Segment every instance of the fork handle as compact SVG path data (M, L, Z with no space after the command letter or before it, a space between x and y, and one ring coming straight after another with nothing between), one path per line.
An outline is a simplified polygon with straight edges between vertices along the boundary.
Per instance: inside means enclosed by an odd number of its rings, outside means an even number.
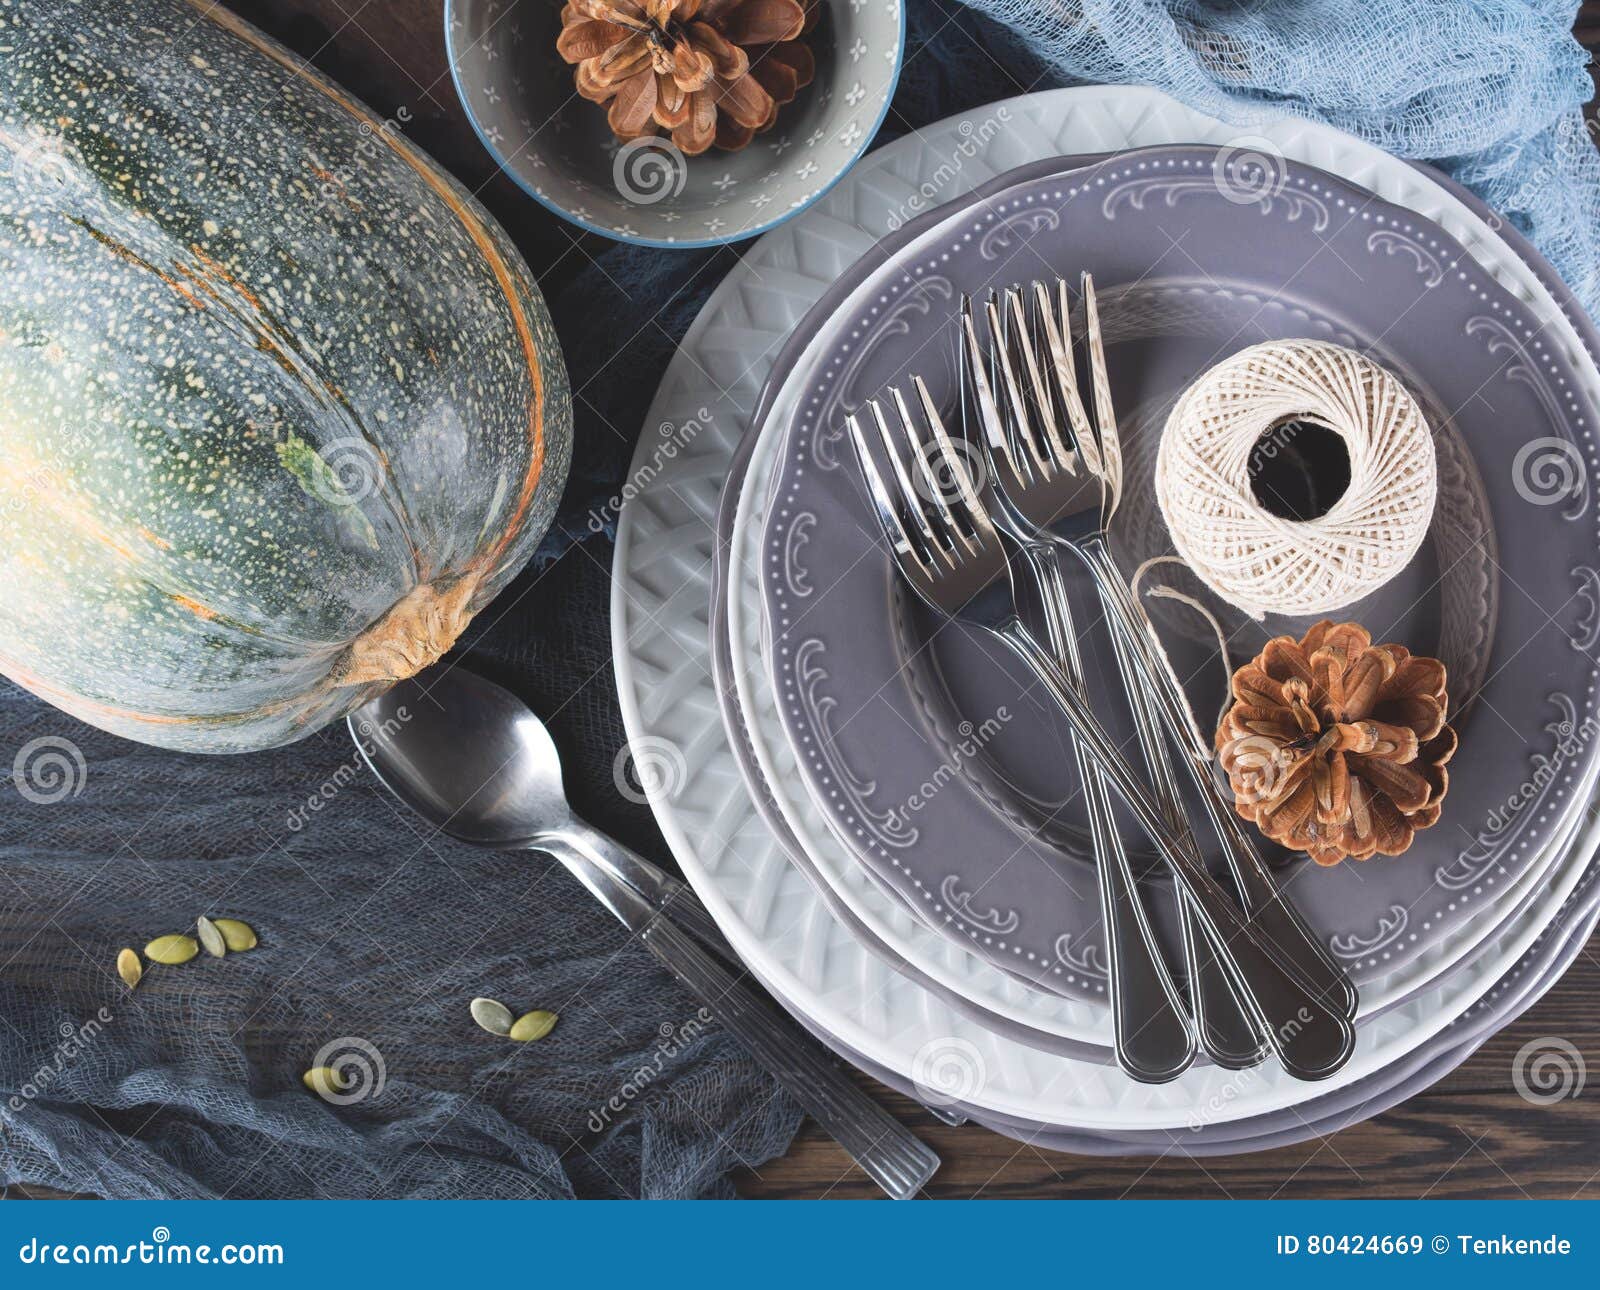
M1166 1083L1178 1077L1193 1061L1196 1049L1194 1031L1144 909L1139 889L1114 819L1105 781L1097 764L1083 752L1074 733L1073 745L1080 769L1108 950L1109 990L1114 1026L1114 1051L1118 1065L1131 1077L1145 1083ZM1031 544L1022 548L1024 560L1013 565L1014 572L1031 572L1053 654L1074 685L1082 687L1082 666L1058 558L1050 546Z
M619 869L640 866L655 868L619 843L575 819L566 827L554 829L538 838L538 847L558 859L585 887L635 933L645 948L739 1040L750 1054L889 1195L897 1199L913 1197L938 1169L940 1158L854 1084L815 1040L804 1034L745 983L745 973L734 974L669 919L664 910L616 875Z
M1185 699L1146 614L1134 598L1103 539L1097 535L1076 547L1095 580L1112 623L1132 649L1157 711L1183 755L1183 761L1195 783L1210 822L1221 841L1228 865L1254 926L1314 992L1333 1003L1347 1018L1354 1018L1358 1004L1357 994L1345 971L1331 957L1288 900L1226 802L1222 801L1212 776L1211 756L1196 731Z
M1203 1049L1214 1063L1228 1069L1248 1069L1260 1063L1269 1049L1250 1011L1238 993L1223 962L1205 932L1192 898L1179 892L1180 923L1197 1028ZM1198 843L1184 815L1178 788L1153 703L1143 684L1132 655L1132 645L1114 626L1110 632L1119 672L1125 683L1143 757L1169 826L1203 865Z
M1257 934L1233 900L1168 829L1158 809L1088 705L1024 624L1013 614L991 630L1029 665L1074 727L1081 746L1093 757L1172 869L1176 882L1193 901L1200 918L1286 1070L1298 1079L1315 1080L1331 1076L1347 1062L1354 1049L1354 1031L1348 1019L1300 981Z

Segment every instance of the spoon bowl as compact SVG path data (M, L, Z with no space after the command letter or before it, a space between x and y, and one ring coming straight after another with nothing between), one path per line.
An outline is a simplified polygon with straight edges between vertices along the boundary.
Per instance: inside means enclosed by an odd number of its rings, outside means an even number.
M545 725L520 698L500 686L461 667L437 663L369 702L350 718L351 733L364 760L388 789L442 832L472 844L495 849L524 849L571 818L564 792L559 753Z
M556 856L588 884L596 865L652 907L667 908L693 933L724 954L731 954L718 925L686 885L575 817L565 797L559 753L544 723L517 695L458 664L435 664L369 702L346 720L357 750L381 783L439 831L471 845L498 850L541 850ZM604 903L627 922L617 892L596 892Z

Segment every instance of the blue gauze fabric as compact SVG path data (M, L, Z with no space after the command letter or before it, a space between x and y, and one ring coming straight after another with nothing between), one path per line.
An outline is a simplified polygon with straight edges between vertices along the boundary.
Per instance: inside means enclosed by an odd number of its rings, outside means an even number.
M1513 221L1550 260L1592 314L1600 304L1600 152L1579 111L1594 92L1587 51L1571 35L1577 5L1569 0L1127 0L1075 0L1070 4L1024 0L970 0L971 5L1012 28L1056 79L1155 85L1185 103L1230 122L1245 124L1288 112L1328 122L1401 157L1433 161Z

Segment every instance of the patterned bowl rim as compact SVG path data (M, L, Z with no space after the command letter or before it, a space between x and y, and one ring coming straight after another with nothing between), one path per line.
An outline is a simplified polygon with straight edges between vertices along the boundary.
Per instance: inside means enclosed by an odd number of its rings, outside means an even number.
M538 191L515 170L499 148L491 142L479 121L462 78L455 48L452 19L459 0L445 0L443 19L447 61L452 84L473 132L501 172L520 189L553 214L581 228L621 243L664 249L701 249L727 245L757 237L797 216L827 195L852 169L874 141L890 109L904 67L907 32L907 0L897 5L898 23L896 54L876 118L835 175L803 202L794 205L765 222L718 236L690 239L661 239L638 234L626 234L583 218Z

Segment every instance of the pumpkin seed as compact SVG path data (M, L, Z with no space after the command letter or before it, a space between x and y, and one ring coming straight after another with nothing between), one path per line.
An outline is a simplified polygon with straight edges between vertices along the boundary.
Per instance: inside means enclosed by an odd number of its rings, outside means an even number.
M228 918L219 918L212 921L221 934L227 949L232 952L239 952L255 948L258 943L255 932L249 925L239 920Z
M320 1096L330 1100L346 1091L347 1085L343 1077L336 1069L324 1066L310 1069L303 1074L302 1079L306 1087Z
M181 934L172 934L159 937L148 943L144 950L145 956L154 962L167 965L180 965L193 959L199 953L199 946L194 938Z
M543 1038L552 1030L558 1019L557 1014L543 1010L536 1010L526 1014L520 1018L510 1027L509 1037L518 1042L529 1042Z
M513 1018L508 1008L498 1001L483 997L477 997L472 1000L470 1007L471 1014L475 1022L487 1031L498 1036L505 1036L511 1031Z
M196 928L199 942L209 955L221 958L227 953L227 945L221 932L212 920L202 915L197 920Z
M120 977L130 989L136 987L142 977L142 963L137 953L130 948L124 948L117 953L116 968Z

